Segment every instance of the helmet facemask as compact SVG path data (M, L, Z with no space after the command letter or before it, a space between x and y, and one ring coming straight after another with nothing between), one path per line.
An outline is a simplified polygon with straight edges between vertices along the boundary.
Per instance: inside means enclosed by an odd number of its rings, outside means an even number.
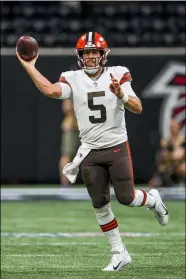
M86 48L82 50L80 50L76 49L76 53L78 57L78 61L77 62L79 67L83 69L86 73L90 74L94 74L99 71L99 69L105 65L107 61L107 56L110 51L109 49L102 50L101 48L100 50L97 48L91 48L94 49L99 50L100 54L100 57L97 62L96 59L98 58L86 58L89 59L95 59L95 66L93 66L89 67L85 65L83 57L83 51L87 49L92 49L90 48Z

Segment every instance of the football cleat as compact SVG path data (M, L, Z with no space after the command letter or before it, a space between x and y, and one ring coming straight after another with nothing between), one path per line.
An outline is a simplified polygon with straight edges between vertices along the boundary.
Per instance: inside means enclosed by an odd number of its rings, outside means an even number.
M155 203L154 207L147 209L151 210L157 219L160 225L164 226L168 224L169 216L168 211L161 198L159 192L155 189L153 189L149 191L149 194L153 196L155 199Z
M121 252L113 252L112 258L110 262L107 267L104 268L103 271L117 271L121 270L126 266L132 262L132 260L129 254L125 248L125 251Z

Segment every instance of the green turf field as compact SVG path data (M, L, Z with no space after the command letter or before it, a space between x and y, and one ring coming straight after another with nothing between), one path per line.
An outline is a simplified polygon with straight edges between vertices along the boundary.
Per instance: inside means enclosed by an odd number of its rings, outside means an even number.
M180 279L185 278L184 268L185 262L185 238L184 234L185 228L184 202L165 202L170 212L170 221L169 225L165 227L161 227L150 213L143 208L130 208L124 207L115 201L113 203L113 210L120 225L120 232L150 233L149 235L133 236L122 236L123 240L126 244L133 259L133 264L129 266L123 271L112 273L102 272L101 269L107 265L110 260L109 247L106 240L103 236L80 236L60 237L55 234L60 233L73 233L78 232L87 233L100 232L92 208L91 203L87 201L78 202L72 201L69 202L65 201L43 201L39 202L2 202L1 209L1 225L2 233L26 233L30 235L20 237L10 236L2 236L1 245L1 279L59 279L63 278L68 279L102 279L106 278L111 279L121 278L126 279ZM36 235L39 233L51 233L47 236L41 235Z

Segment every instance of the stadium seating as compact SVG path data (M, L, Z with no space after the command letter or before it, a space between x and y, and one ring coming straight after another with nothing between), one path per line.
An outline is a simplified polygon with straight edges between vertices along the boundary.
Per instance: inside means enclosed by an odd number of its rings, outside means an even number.
M54 1L38 1L1 1L1 46L6 47L14 47L18 37L24 34L30 34L38 40L40 46L47 47L73 47L76 41L78 36L87 31L95 30L102 34L108 40L111 47L177 47L185 46L185 33L184 31L186 15L184 2L140 2L92 2L83 2L76 1L72 2Z

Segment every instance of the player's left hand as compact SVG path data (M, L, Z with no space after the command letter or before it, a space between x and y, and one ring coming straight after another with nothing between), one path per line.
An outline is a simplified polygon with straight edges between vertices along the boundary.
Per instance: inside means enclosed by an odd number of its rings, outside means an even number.
M118 80L118 79L115 78L112 74L111 72L110 75L112 82L110 85L110 89L112 93L113 92L119 99L122 99L124 95L121 89L120 84Z

